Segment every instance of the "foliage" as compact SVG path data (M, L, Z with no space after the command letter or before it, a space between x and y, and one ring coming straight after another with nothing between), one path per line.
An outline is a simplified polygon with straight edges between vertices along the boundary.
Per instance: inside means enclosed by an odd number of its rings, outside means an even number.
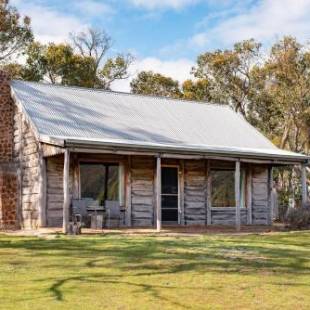
M100 69L97 76L98 78L98 83L100 87L106 89L110 89L112 83L116 80L120 80L127 79L129 76L128 70L133 61L133 57L130 53L126 55L119 55L113 59L114 58L109 58L104 65L102 69Z
M90 28L85 32L71 35L72 44L65 43L57 44L53 43L45 44L38 42L33 42L25 46L24 53L26 57L26 62L23 66L12 63L2 67L10 72L14 78L18 78L31 81L40 81L45 80L53 84L58 84L110 89L112 83L116 80L129 78L128 70L133 61L133 57L129 54L125 55L120 54L115 57L109 58L103 63L104 58L111 47L111 38L103 31Z
M5 61L9 61L13 55L17 56L18 53L22 52L27 45L32 41L33 37L32 32L30 26L30 18L26 16L22 18L15 7L10 6L8 0L1 0L0 3L0 63Z
M263 66L252 69L252 75L255 82L255 92L249 107L250 120L273 140L280 148L284 148L298 152L309 152L309 142L310 134L309 129L310 121L310 53L308 48L298 43L295 38L289 37L284 37L283 39L275 43L271 49L269 57Z
M298 208L289 208L286 215L285 221L289 228L294 229L309 229L310 227L310 207L306 208L302 208L300 207Z
M158 73L155 73L151 71L143 71L138 74L138 76L130 82L132 92L136 94L152 95L157 96L164 96L174 98L179 98L181 95L179 88L179 84L178 81L172 79L172 78L164 76Z
M0 236L0 270L1 288L0 292L1 308L6 310L21 309L60 309L155 309L159 307L165 309L308 309L310 305L309 287L310 283L309 271L310 263L310 234L306 232L275 233L236 235L218 234L169 236L131 235L122 234L82 235L78 237L68 237L49 235L42 237Z
M27 56L26 64L23 69L23 80L39 81L45 79L54 84L59 83L67 85L86 86L92 87L94 83L93 79L93 75L89 73L93 70L94 66L93 59L90 57L84 57L74 53L72 47L66 44L56 44L52 43L45 45L43 45L35 41L27 50Z
M259 62L261 44L252 39L235 44L233 50L217 50L214 52L207 52L199 56L197 60L197 66L193 70L195 77L208 80L210 85L210 92L212 99L212 101L220 103L228 103L238 112L246 116L247 108L249 101L249 96L251 92L252 84L251 70L253 66Z
M209 101L213 98L211 98L210 89L210 82L206 79L199 79L195 81L191 80L187 80L183 82L182 87L182 91L183 97L184 99L202 101Z
M22 79L23 77L23 66L20 64L13 62L12 63L8 63L0 66L0 69L4 71L8 74L11 79Z

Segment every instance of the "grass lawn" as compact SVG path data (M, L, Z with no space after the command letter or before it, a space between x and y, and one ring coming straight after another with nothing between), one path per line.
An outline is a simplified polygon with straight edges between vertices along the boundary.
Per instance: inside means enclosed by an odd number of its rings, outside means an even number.
M60 236L46 239L35 237L27 237L0 235L0 308L5 310L16 309L84 309L249 309L310 309L310 232L297 232L295 233L274 233L262 235L229 236L225 235L181 236L176 237L152 236L107 235L68 237Z

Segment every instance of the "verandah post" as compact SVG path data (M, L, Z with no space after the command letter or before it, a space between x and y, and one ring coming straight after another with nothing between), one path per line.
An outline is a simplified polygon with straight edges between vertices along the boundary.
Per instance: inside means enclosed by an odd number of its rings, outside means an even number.
M247 224L250 225L252 224L252 167L251 165L248 169L247 174L247 178L246 185L247 191L246 195L247 203L246 202L247 208Z
M304 209L307 205L308 201L308 194L307 183L306 166L307 168L306 164L303 164L301 168L301 173L302 191L302 206Z
M240 204L240 164L240 160L237 160L235 166L235 194L236 212L235 216L236 230L239 231L240 231L241 225Z
M68 233L69 217L70 198L69 197L69 176L70 158L70 154L69 150L66 149L64 155L64 161L63 180L63 192L64 196L63 209L63 233Z
M269 215L267 218L267 225L272 225L273 217L273 201L272 197L273 181L273 169L271 165L269 168L268 166L268 199L269 211L270 209Z
M158 233L161 229L161 158L162 157L158 156L156 162L156 221L157 225L156 225Z
M131 178L132 160L131 155L128 155L127 169L126 186L126 204L127 208L126 217L127 226L130 227L132 226L132 215L131 196L131 186L132 186L131 182Z

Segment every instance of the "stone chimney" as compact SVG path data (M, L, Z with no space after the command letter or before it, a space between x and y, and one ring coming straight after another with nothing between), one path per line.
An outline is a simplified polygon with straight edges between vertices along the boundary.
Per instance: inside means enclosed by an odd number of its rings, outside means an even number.
M10 94L10 80L7 74L0 70L0 229L16 228L18 224L17 217L18 187L18 181L17 166L13 162L14 131L14 108L13 101Z
M13 122L14 119L13 104L10 94L10 86L9 84L10 80L7 74L0 70L0 163L10 163L13 159L13 139L14 135Z

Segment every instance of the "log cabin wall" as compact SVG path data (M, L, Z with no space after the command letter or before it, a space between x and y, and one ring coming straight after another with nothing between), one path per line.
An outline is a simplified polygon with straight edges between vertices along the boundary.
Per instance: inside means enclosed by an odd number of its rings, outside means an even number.
M271 209L269 197L269 193L268 174L268 167L260 166L254 166L252 170L253 171L252 180L252 223L258 225L270 225L272 221L271 220Z
M218 208L216 209L212 209L211 213L212 215L212 219L211 223L215 225L231 225L231 226L235 225L236 221L235 222L236 217L235 210L234 208ZM245 208L241 208L241 222L242 226L247 224L247 209Z
M153 226L155 218L155 190L154 186L155 168L155 157L139 156L132 156L131 165L131 216L132 226Z
M131 156L130 168L128 164L128 156L112 155L72 154L70 160L70 195L74 198L79 198L79 178L78 171L79 161L92 161L105 162L109 161L123 163L125 168L124 184L130 184L130 190L124 189L131 196L124 199L125 217L123 223L129 216L132 227L139 227L144 226L151 227L155 225L156 218L155 201L155 196L156 190L154 181L156 176L155 158L150 156ZM200 160L187 160L166 159L162 158L162 165L171 165L180 167L179 171L180 193L180 208L182 210L180 223L187 225L206 225L208 221L207 216L208 200L208 168L234 168L234 162L214 161ZM47 184L47 222L48 226L61 226L62 222L63 194L62 182L63 168L63 154L46 158ZM253 165L251 169L253 176L251 180L252 201L252 224L270 224L270 210L268 202L268 168L264 166L257 166ZM220 225L235 225L235 208L211 208L211 224ZM248 208L241 208L241 224L248 224ZM128 182L129 169L130 171L130 182ZM183 164L185 169L180 169ZM247 166L244 166L245 169L249 170ZM127 211L131 209L130 214Z
M187 225L202 225L206 224L207 217L206 204L206 190L207 184L206 165L206 161L202 160L185 160L184 163L184 223Z
M63 153L55 156L48 157L46 160L46 176L47 180L46 193L46 204L47 222L47 226L52 227L61 227L63 219L63 204L64 200L63 183L64 157ZM73 189L74 163L71 159L70 170L70 176L69 181L70 195L73 199Z
M19 194L18 219L22 228L25 229L33 229L41 226L40 215L40 199L41 183L40 176L41 178L40 163L40 146L30 125L25 119L19 109L15 105L14 112L14 161L19 164Z
M47 192L46 196L47 202L47 226L52 227L62 227L63 211L63 172L64 158L62 154L60 155L54 156L47 158L46 163L47 188Z

